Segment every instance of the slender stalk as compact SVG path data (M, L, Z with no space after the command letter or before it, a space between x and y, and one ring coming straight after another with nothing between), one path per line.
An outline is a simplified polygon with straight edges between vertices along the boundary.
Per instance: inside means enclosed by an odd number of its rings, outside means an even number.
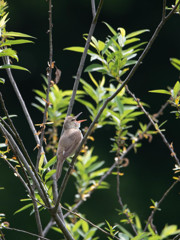
M53 211L50 211L50 213L52 217L55 221L58 226L62 231L67 240L74 240L74 239L70 233L67 229L61 218L60 218L58 214Z
M43 236L46 236L47 234L51 228L55 223L53 219L51 219L46 226L43 231Z
M15 81L10 68L6 69L6 71L12 86L20 103L21 106L26 118L32 132L36 142L36 144L39 144L40 142L38 137L37 132L35 128L31 118L24 101L21 94ZM3 60L5 64L10 64L10 60L9 57L4 57Z
M21 151L12 137L9 133L0 122L0 129L2 133L6 138L7 139L10 146L15 155L19 159L26 169L31 178L37 189L42 199L47 206L50 207L50 204L47 196L43 189L42 185L40 185L34 173L30 167Z
M67 112L67 116L71 114L72 112L73 107L77 90L79 85L79 83L84 66L87 54L88 49L89 49L91 38L94 32L97 22L99 16L103 3L104 0L100 0L96 13L94 12L95 10L95 4L93 0L92 0L92 4L93 14L94 15L90 28L86 42L83 54L82 55L79 66L77 71L75 80L73 88L73 91L69 106Z
M47 70L48 86L47 84L46 95L45 107L43 115L43 120L41 130L41 134L39 146L37 157L36 169L38 169L40 158L40 157L43 152L42 153L42 148L44 140L45 129L46 125L45 126L47 119L47 113L50 102L49 104L49 97L50 87L52 76L52 71L53 65L52 67L53 57L53 48L52 31L52 2L53 1L49 0L49 31L48 29L49 37L49 65Z
M76 216L86 222L90 225L94 227L102 232L107 235L111 237L112 238L120 240L119 239L119 238L111 234L98 226L93 223L89 220L81 216L79 216L81 215L68 209L62 206L63 209L72 214Z
M117 178L116 176L117 184L117 195L118 201L122 209L124 209L124 205L122 201L122 199L120 195L120 179L119 172L119 168L117 165ZM135 226L130 218L128 214L128 212L123 212L126 216L128 220L128 222L131 226L133 230L136 235L138 234Z
M95 0L91 0L91 4L92 12L93 19L95 17L96 13L96 11Z
M50 239L43 237L40 236L36 234L23 230L15 228L8 227L4 227L4 229L9 230L15 231L23 233L36 237L40 237L42 239L46 240L50 240Z
M171 185L165 192L161 198L152 211L149 217L145 227L144 230L144 232L147 230L148 226L152 221L155 213L158 209L163 200L166 198L169 193L179 181L179 180L176 181L171 184Z
M169 150L171 154L171 155L175 160L178 166L180 166L180 162L173 148L166 138L165 136L154 121L153 120L149 113L148 113L140 102L139 99L137 99L135 95L131 92L127 86L126 87L127 92L128 92L133 98L137 103L141 109L147 117L157 132L158 132L162 139L165 144Z
M151 48L152 45L158 36L159 33L162 28L166 22L172 15L173 14L180 3L180 0L179 0L177 4L175 6L165 18L161 20L161 21L155 30L155 31L148 43L146 47L140 56L138 60L132 69L127 77L123 82L121 86L109 97L105 100L103 105L100 109L93 121L89 127L89 128L81 142L81 143L76 151L76 152L72 160L71 165L68 170L64 178L59 192L58 200L59 202L61 198L64 190L66 186L70 176L71 170L73 167L75 163L77 157L81 149L87 138L91 132L94 126L98 121L99 118L109 102L116 97L121 90L127 85L132 78L136 71L139 67L145 57ZM58 204L57 202L56 207Z

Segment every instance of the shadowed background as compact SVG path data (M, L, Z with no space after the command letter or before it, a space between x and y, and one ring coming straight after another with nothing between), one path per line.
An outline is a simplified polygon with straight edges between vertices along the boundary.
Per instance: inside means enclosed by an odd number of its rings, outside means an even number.
M42 123L42 114L30 105L34 100L33 89L41 89L42 81L41 74L45 74L49 55L48 44L48 3L44 0L18 1L8 0L10 20L7 25L7 30L25 33L36 37L35 43L14 47L17 51L20 60L19 64L29 69L31 74L21 71L13 71L15 79L25 101L34 123ZM137 213L143 221L149 216L150 198L157 202L172 182L174 162L159 136L155 136L151 144L143 140L143 147L139 149L137 154L131 153L128 156L130 164L121 180L121 192L123 201L132 211ZM168 86L173 86L178 79L178 71L170 65L169 58L174 57L179 58L180 48L180 36L177 27L180 23L179 16L173 16L163 28L149 53L129 84L130 89L135 93L137 97L151 106L148 110L151 114L157 111L167 98L161 95L148 93L151 89L164 89ZM83 34L88 33L92 17L90 1L63 1L53 0L53 34L54 60L63 73L58 86L63 89L72 89L74 81L72 77L76 73L81 55L73 52L63 51L64 47L75 46L84 46ZM106 36L110 33L102 21L108 22L113 28L124 27L127 33L142 29L150 29L150 33L146 33L141 36L142 41L148 41L161 18L162 1L153 1L117 0L105 1L99 19L94 35L96 38L104 41ZM6 213L6 219L10 222L10 226L36 232L34 216L28 217L29 210L13 216L14 211L24 205L18 199L26 198L23 187L15 177L5 163L1 161L0 187L6 187L0 193L0 212ZM98 223L106 219L112 224L120 220L115 209L120 208L117 201L116 190L116 180L114 176L110 176L107 180L111 185L111 190L102 190L94 193L91 198L80 209L93 223ZM2 71L1 75L6 79L5 85L0 85L9 113L18 115L14 122L32 158L36 159L35 143L28 125L24 120L24 116L18 101L6 75ZM178 224L179 199L179 186L176 186L162 205L162 211L156 214L155 221L160 231L165 224ZM109 137L113 136L111 127L107 127L96 132L95 139L95 153L99 155L99 160L105 160L107 167L113 163L114 155L109 153L111 149ZM169 141L173 141L176 153L179 154L179 135L178 126L179 120L169 113L171 109L167 108L161 120L169 119L165 126L167 130L165 133ZM73 182L69 182L63 201L73 203L74 197ZM33 239L33 237L13 232L6 232L7 239L12 239L14 235L19 239ZM47 215L42 212L44 224L48 221ZM78 113L79 109L75 104L74 113ZM88 116L87 110L83 109L84 116ZM88 79L87 74L84 73L82 77ZM174 2L167 1L169 6ZM58 234L53 234L57 238ZM90 61L87 59L86 64Z

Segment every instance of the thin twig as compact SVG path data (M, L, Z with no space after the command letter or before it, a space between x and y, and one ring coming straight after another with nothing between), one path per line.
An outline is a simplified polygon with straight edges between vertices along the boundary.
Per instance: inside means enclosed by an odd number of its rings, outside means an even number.
M15 231L23 233L36 237L38 237L45 240L50 240L50 239L43 237L33 233L23 230L9 227L4 227L3 229Z
M77 71L75 80L73 88L73 91L69 106L67 112L67 116L71 114L72 112L73 107L77 90L79 85L79 83L84 66L87 54L88 49L89 49L91 38L94 32L97 22L99 16L103 3L104 0L100 0L97 10L97 11L94 17L93 18L88 35L84 49L84 51L81 58L79 66Z
M42 148L44 140L45 129L46 125L45 124L47 120L47 113L50 102L49 104L49 96L50 88L52 77L52 71L53 65L52 67L53 57L53 49L52 32L52 26L53 28L52 19L52 2L53 1L49 0L49 28L48 32L49 34L49 65L47 71L48 85L47 83L46 96L45 107L43 115L43 119L41 131L41 134L39 146L37 157L36 169L38 169L40 158L40 157L43 152L42 153Z
M166 198L169 193L179 181L180 180L176 180L176 181L172 183L172 184L166 191L163 195L161 199L159 200L154 208L151 213L149 217L146 225L144 229L144 232L147 230L148 226L152 221L155 213L158 209L163 200Z
M81 142L81 143L77 149L75 154L73 158L70 166L65 176L61 185L58 198L58 202L56 204L56 208L58 205L58 203L60 200L63 194L64 189L65 189L70 176L71 171L74 166L77 156L78 156L81 149L87 138L91 132L94 126L98 121L99 118L109 102L116 97L121 90L125 87L132 78L136 71L139 67L145 57L149 51L151 47L158 35L160 31L166 22L172 15L173 14L180 3L180 0L178 2L168 15L163 19L161 21L157 27L154 33L151 38L146 47L140 56L138 60L132 69L127 77L123 82L121 86L109 97L105 100L103 105L102 106L91 124L88 129L88 130L85 135Z
M0 95L0 102L3 110L7 118L10 125L10 128L7 124L5 125L9 127L7 128L12 130L14 135L18 142L21 147L22 150L25 157L28 161L30 165L35 172L36 172L33 164L22 141L11 119L10 118L4 102L2 96L1 92ZM20 179L23 183L26 189L27 189L28 185L29 187L28 191L31 197L32 195L35 199L34 190L31 186L31 184L26 172L23 166L20 160L19 163L26 179L26 182L24 180L16 170L14 167L14 170ZM40 216L37 205L36 200L35 202L33 198L32 197L32 201L34 206L35 213L35 217L37 224L38 231L40 236L42 236L42 226ZM7 160L6 162L11 165ZM25 183L27 182L27 184ZM12 167L13 169L13 166Z
M95 0L91 0L91 4L92 12L93 19L95 17L96 13L96 11Z
M51 228L55 223L53 219L51 219L46 226L43 231L43 236L46 236L47 234Z
M118 201L122 209L124 209L124 205L122 201L122 199L120 195L120 181L119 170L119 166L117 166L117 179L116 177L117 181L117 193ZM135 226L130 218L130 215L129 217L128 212L124 211L123 213L126 215L128 222L131 226L133 230L136 235L138 234Z
M163 6L162 15L162 19L164 19L166 15L166 0L163 0Z
M99 185L100 187L101 182L105 180L117 166L117 162L116 162L112 164L112 165L106 173L102 176L97 184L92 189L88 194L88 198L90 197L92 193L96 190ZM136 142L131 144L126 150L120 158L119 161L123 161L121 160L126 157L126 156L134 147L142 138L138 137L140 138L136 139ZM164 109L168 106L169 102L167 101L162 105L159 111L155 114L154 114L156 117L157 118L163 113ZM85 201L81 199L72 209L72 211L74 211L78 209L84 202ZM148 131L152 124L149 120L149 122L146 128L142 134L143 137L147 131ZM64 216L65 219L69 214L70 213L66 213Z
M40 142L38 137L37 132L35 128L31 118L24 101L19 90L17 85L15 81L10 68L7 68L6 70L10 81L13 88L21 105L21 106L26 118L32 132L36 142L36 144L39 144ZM10 60L8 56L6 57L4 57L3 60L5 64L10 64Z
M66 227L64 223L60 217L56 212L52 211L52 210L51 208L50 213L52 217L55 221L59 228L60 228L64 235L67 240L74 240L74 239Z
M105 234L111 237L112 238L118 239L119 240L119 238L110 234L110 233L101 228L93 223L89 220L81 216L79 216L81 215L68 209L62 206L61 206L63 209L72 214L83 220L89 224L90 225L96 228Z
M41 197L45 203L46 205L50 207L50 204L47 195L44 190L44 189L41 184L40 185L34 173L30 167L21 151L12 137L9 133L0 122L0 129L2 133L6 138L7 139L10 146L13 152L17 157L22 163L26 169L32 180L38 190L39 193Z
M176 153L175 153L173 148L166 138L165 136L159 128L156 123L155 123L150 115L145 109L138 98L136 98L136 96L131 92L127 86L126 87L127 92L133 97L133 98L137 103L138 105L144 113L148 118L151 123L157 132L158 132L162 139L165 144L168 148L171 153L171 155L175 160L178 166L180 166L180 162L176 155Z

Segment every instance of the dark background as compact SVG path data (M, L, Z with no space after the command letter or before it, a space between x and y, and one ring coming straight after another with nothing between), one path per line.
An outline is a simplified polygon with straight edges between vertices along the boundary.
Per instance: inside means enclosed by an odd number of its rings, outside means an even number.
M10 20L7 25L7 30L26 33L36 37L35 43L16 47L20 60L18 64L29 69L32 74L22 71L13 71L16 81L32 117L34 123L41 123L42 115L30 105L34 100L32 89L41 88L42 82L41 74L45 74L48 58L48 3L44 0L18 1L8 0ZM151 198L157 202L172 182L174 162L159 136L155 136L151 144L143 140L143 148L139 149L137 154L132 153L128 155L131 164L125 171L125 176L121 178L121 190L123 202L134 212L138 213L144 225L150 212ZM151 50L129 84L130 89L143 101L148 103L151 107L148 112L155 113L166 100L166 96L147 93L152 89L164 89L168 86L173 86L178 79L178 71L170 65L169 58L174 57L179 58L180 44L179 26L180 22L179 16L175 14L166 24L160 33ZM61 1L53 0L53 32L54 60L63 73L58 87L65 89L72 89L73 81L72 76L76 74L81 54L63 51L64 47L75 46L84 46L82 35L88 33L92 17L90 5L90 1ZM108 22L113 28L121 27L125 28L127 33L142 29L150 29L150 33L146 33L140 37L145 41L149 40L161 18L162 1L124 0L114 0L112 1L105 1L102 10L94 35L98 39L104 40L109 33L102 21ZM14 211L24 205L18 200L25 197L24 190L5 163L1 161L0 187L6 188L0 191L0 212L5 213L7 219L12 227L28 230L36 232L34 216L29 217L29 210L13 216ZM80 209L92 222L97 223L107 220L112 224L121 220L115 209L120 208L117 202L115 177L111 176L107 180L111 185L111 190L102 190L94 193L90 199ZM32 158L36 160L36 154L33 150L35 143L17 99L6 75L3 71L1 75L6 79L6 84L0 86L5 101L10 114L16 114L19 116L14 121ZM166 199L161 206L163 211L157 213L155 217L159 232L165 224L179 224L179 186L176 186ZM95 136L96 142L95 152L101 160L105 160L107 167L112 164L114 156L108 152L111 150L109 138L113 136L111 128L100 129ZM176 152L179 156L179 121L170 113L171 109L169 107L159 121L167 120L165 133L169 142L173 141ZM6 232L6 239L25 239L33 239L33 237L13 232ZM74 191L72 182L70 182L63 200L72 203ZM44 225L48 219L43 212ZM87 75L83 73L83 78L87 80ZM79 112L76 105L74 112ZM174 2L168 1L169 6Z

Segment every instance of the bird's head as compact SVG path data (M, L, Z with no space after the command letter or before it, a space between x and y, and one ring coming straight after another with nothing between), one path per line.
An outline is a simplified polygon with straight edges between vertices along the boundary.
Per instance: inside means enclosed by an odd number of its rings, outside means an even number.
M80 123L84 121L86 121L86 119L82 120L78 120L77 122L77 119L82 112L80 112L80 113L73 117L72 116L68 116L65 118L64 125L64 129L66 129L64 130L73 128L78 129L80 127Z

